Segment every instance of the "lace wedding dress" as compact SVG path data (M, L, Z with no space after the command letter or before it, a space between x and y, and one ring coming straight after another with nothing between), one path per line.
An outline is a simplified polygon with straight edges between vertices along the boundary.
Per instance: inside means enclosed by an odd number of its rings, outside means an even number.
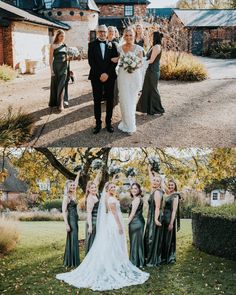
M138 93L142 90L143 78L143 72L142 68L136 69L133 73L129 73L122 68L124 67L118 67L118 76L117 81L119 97L120 106L121 114L121 121L118 128L124 132L131 133L136 132L136 120L135 115L136 111L136 107L138 100ZM135 45L135 49L132 53L138 55L139 52L143 52L143 48L138 45ZM129 53L124 52L121 45L118 49L121 56Z
M58 274L56 278L65 282L78 288L89 288L95 291L102 291L122 288L128 286L142 284L149 278L149 274L140 270L129 261L125 232L119 201L113 197L109 197L107 201L108 212L106 212L105 193L103 193L99 206L97 225L97 233L93 244L90 250L79 267L72 271L67 273ZM123 228L123 234L119 233L117 224L113 215L109 208L110 204L115 204L117 212Z

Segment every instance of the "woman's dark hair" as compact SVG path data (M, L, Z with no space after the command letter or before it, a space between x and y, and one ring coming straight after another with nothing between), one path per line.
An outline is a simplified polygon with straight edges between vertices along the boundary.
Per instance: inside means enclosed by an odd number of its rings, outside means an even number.
M170 182L174 184L175 186L174 190L177 192L178 190L177 185L175 181L176 180L171 179L167 182L171 183Z
M134 197L131 192L131 188L132 190L133 186L136 186L138 189L138 194L136 195L140 195L142 198L143 196L141 187L139 183L133 183L130 188L130 194L133 199Z
M154 32L153 35L153 46L157 44L160 45L161 45L162 39L164 35L162 33L158 32Z

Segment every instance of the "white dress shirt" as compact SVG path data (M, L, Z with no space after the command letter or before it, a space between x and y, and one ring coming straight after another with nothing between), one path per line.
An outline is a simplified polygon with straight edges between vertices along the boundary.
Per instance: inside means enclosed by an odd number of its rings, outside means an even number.
M104 59L105 55L105 44L104 43L100 43L100 46L103 59Z

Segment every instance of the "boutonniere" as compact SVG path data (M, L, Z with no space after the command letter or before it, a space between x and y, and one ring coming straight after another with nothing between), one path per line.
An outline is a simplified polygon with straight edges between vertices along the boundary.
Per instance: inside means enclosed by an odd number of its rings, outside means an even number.
M108 42L108 48L111 49L112 49L112 42Z

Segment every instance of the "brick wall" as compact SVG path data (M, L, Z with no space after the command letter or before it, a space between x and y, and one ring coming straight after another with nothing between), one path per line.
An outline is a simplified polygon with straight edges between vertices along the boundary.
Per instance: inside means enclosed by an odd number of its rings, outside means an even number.
M7 64L11 66L13 66L13 51L12 34L12 25L11 23L8 27L4 27L3 30L3 49L4 63Z
M3 29L4 28L0 27L0 65L4 63L3 46Z
M106 16L119 16L124 17L124 4L110 4L102 5L98 4L98 8L100 9L100 15L101 17ZM146 16L146 13L147 5L143 4L145 5L134 5L134 15L137 16Z

